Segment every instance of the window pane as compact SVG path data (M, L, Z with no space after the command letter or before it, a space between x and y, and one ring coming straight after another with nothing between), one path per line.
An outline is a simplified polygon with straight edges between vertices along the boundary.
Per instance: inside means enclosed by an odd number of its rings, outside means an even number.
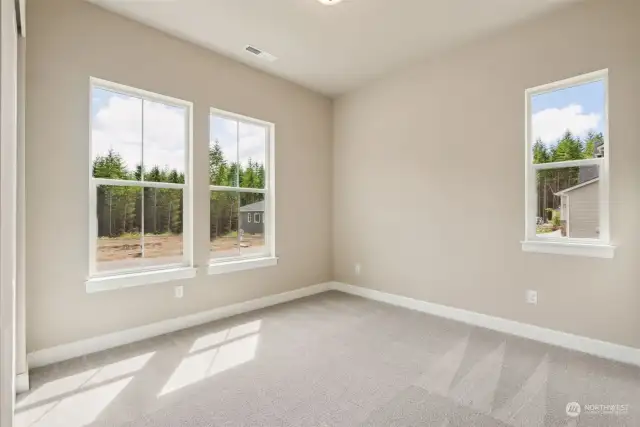
M107 186L97 186L97 229L98 235L96 261L96 267L97 271L121 270L140 266L142 254L141 245L141 207L142 187Z
M240 132L239 143L240 177L240 186L247 188L254 188L265 189L265 170L266 148L267 129L263 126L244 123L240 123L239 128Z
M212 259L235 257L240 255L239 248L238 225L238 210L239 200L238 193L234 192L222 192L212 191L210 197L210 255Z
M140 168L142 157L142 100L131 96L117 93L97 87L93 87L91 109L92 122L91 138L93 161L93 176L97 178L140 180Z
M531 120L533 163L545 163L584 159L604 156L604 132L606 124L605 109L605 81L597 81L536 95L531 98L532 115Z
M183 107L170 106L162 103L144 100L143 107L143 149L144 179L149 181L162 182L184 182L185 165L186 127L187 109Z
M144 247L143 260L145 266L181 263L183 259L183 189L144 188Z
M240 253L243 255L251 255L264 253L266 248L265 241L266 206L264 194L258 193L240 193Z
M599 238L599 221L600 217L599 206L599 166L585 166L540 170L536 172L537 201L536 212L536 236L543 237Z
M209 160L209 168L210 184L224 186L237 186L239 177L238 162L238 121L232 120L216 116L210 116L210 137Z

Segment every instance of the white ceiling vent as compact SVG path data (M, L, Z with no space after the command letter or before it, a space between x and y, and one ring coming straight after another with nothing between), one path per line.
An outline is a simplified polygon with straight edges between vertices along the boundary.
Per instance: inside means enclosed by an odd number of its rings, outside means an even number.
M261 59L271 62L277 60L277 57L271 54L253 46L249 45L248 44L245 48L246 51L255 56Z

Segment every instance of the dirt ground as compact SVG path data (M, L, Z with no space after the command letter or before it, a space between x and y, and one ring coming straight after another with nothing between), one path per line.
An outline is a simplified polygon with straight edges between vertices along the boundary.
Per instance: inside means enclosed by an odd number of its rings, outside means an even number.
M124 260L139 257L141 256L141 242L139 237L122 237L118 238L102 238L98 239L97 257L97 262ZM154 258L180 256L182 253L182 235L155 236L151 235L146 235L144 239L145 251L145 258ZM210 244L211 251L215 252L220 251L229 251L238 247L237 237L232 237L220 237L211 241ZM264 235L257 235L245 234L239 248L259 247L264 245Z

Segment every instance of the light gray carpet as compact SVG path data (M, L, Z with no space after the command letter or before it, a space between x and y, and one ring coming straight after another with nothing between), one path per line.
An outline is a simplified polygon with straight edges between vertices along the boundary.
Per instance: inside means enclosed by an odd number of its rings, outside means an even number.
M640 426L640 369L623 365L336 292L330 292L36 370L31 373L32 391L19 397L18 427L167 427L286 426L290 427L357 426L377 427L388 426ZM575 419L566 415L566 404L574 401L580 403L582 411Z

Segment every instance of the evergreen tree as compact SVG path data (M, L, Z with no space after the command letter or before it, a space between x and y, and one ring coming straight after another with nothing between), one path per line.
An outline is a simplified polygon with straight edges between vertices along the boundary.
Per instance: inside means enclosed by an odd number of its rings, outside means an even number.
M228 173L227 184L229 186L239 186L239 178L240 174L239 172L241 168L239 164L234 162L229 167Z
M253 164L251 158L248 160L248 164L246 168L242 170L241 181L240 186L246 188L256 188L256 184L255 180Z
M583 144L581 140L573 135L568 129L563 136L558 142L553 153L552 161L554 162L574 160L578 160L583 158Z
M210 184L223 186L228 185L228 172L227 163L224 158L224 154L221 148L218 140L216 140L213 146L209 148L209 170Z
M97 178L116 179L128 179L128 174L126 164L120 154L115 152L113 149L110 149L106 156L98 156L94 159L93 166L93 177Z
M154 165L149 171L149 172L144 175L145 181L156 182L163 182L162 172L157 165Z
M596 133L590 130L586 137L585 141L585 145L583 154L583 158L586 159L597 157L596 147L603 145L604 141L603 133Z
M258 188L265 188L265 171L264 164L260 164L258 167L257 171L258 181Z
M546 146L542 141L543 140L538 139L533 146L533 163L536 164L546 163L550 162L551 157L549 151Z
M177 171L177 170L173 169L175 170L170 171L167 178L167 182L174 183L180 183L180 176Z
M133 238L144 229L145 234L182 233L183 193L181 189L129 186L116 186L100 185L98 189L98 236L120 237L124 234L131 234ZM143 167L139 163L129 170L120 153L111 150L105 155L96 157L93 163L93 176L98 178L154 182L185 183L185 174L176 169L162 168L157 165ZM210 184L229 187L240 186L246 188L265 188L265 165L250 159L244 165L237 162L227 162L220 145L217 140L209 149L209 168ZM238 207L264 200L264 194L256 193L238 193L234 191L211 191L211 237L224 236L238 229Z

